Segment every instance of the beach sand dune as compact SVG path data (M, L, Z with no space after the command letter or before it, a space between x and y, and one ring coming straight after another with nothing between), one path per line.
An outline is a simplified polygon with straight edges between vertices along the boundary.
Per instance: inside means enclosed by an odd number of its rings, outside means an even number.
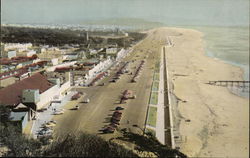
M176 127L179 131L181 137L180 150L191 157L248 157L249 151L249 99L242 98L229 92L227 88L205 84L209 81L218 80L242 80L243 72L240 68L227 64L219 60L205 56L205 43L202 38L203 34L195 30L175 28L161 28L148 31L152 35L153 40L160 40L159 45L164 44L168 36L175 45L166 49L167 66L173 87L172 92L180 99L181 99L175 107L180 114L174 119L180 121L179 127ZM191 122L185 122L188 118Z

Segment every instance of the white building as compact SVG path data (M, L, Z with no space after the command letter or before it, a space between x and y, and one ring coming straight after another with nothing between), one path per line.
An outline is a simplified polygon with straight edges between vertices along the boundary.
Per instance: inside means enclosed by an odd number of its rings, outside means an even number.
M50 47L49 46L48 51L59 51L61 50L57 47Z
M63 56L63 60L76 60L78 57L77 53L76 55L65 55Z
M47 79L55 85L53 86L44 92L43 93L39 93L39 90L24 90L22 94L22 102L24 103L28 102L27 103L33 102L36 103L37 109L41 109L42 107L46 106L52 101L56 98L62 98L66 90L67 91L70 87L70 81L71 77L69 72L69 79L68 81L61 85L60 84L60 79L57 78ZM23 100L24 99L26 100Z
M72 66L78 62L76 61L71 61L73 62L61 63L63 64L53 66L46 69L47 73L48 72L54 71L56 68L67 67Z
M90 55L96 55L98 53L97 50L94 50L90 49Z
M51 59L52 64L53 66L58 65L58 58L55 58Z
M2 104L15 107L17 105L21 102L27 106L31 107L34 110L40 109L45 106L49 105L49 104L54 98L59 96L60 99L70 87L71 79L70 72L67 81L61 84L59 78L52 78L48 79L39 73L37 73L33 75L27 78L13 84L1 89L0 92L0 100Z
M20 53L21 52L27 51L27 49L23 48L19 48L16 50Z
M106 52L107 55L112 54L116 54L117 52L117 48L108 48L107 47Z
M16 51L9 51L8 53L8 57L9 59L13 57L16 57Z
M35 53L36 55L36 51L34 50L29 50L26 55L28 57L30 57L34 55Z
M4 45L4 51L7 51L11 49L14 49L27 50L32 47L32 44L30 43L26 43L22 44L18 43L7 43L5 44Z
M96 65L90 70L89 71L86 75L85 78L85 83L89 82L90 80L95 79L93 78L97 76L97 74L98 74L105 71L106 69L112 65L113 61L109 58L105 60L100 62Z
M126 50L122 48L117 54L116 59L116 61L118 61L127 56L128 53L132 51L132 49L131 48L127 50Z
M39 53L43 53L46 52L46 48L40 48L39 51Z

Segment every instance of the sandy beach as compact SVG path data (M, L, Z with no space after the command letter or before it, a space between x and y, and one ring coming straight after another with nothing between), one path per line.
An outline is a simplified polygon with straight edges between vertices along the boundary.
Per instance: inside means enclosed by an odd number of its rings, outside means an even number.
M167 64L170 77L170 81L173 85L172 91L179 100L178 105L174 105L179 114L175 116L175 120L180 120L179 127L176 124L175 128L181 137L181 141L178 145L181 151L191 157L248 157L249 151L249 100L235 95L229 92L227 88L205 84L209 81L218 80L242 80L243 72L240 68L224 63L222 61L205 56L205 43L202 38L203 34L195 30L174 28L162 28L149 31L154 34L154 39L159 40L162 42L166 41L167 35L171 39L175 46L167 48L166 52ZM191 122L185 122L188 118Z
M173 104L175 125L174 128L175 134L181 138L181 141L177 142L176 146L180 147L180 151L186 154L190 157L248 157L249 149L249 100L232 94L227 88L205 84L209 81L218 80L242 80L243 72L240 68L226 64L219 60L205 56L205 43L202 38L203 34L195 30L175 28L159 28L148 31L148 36L134 47L134 53L139 53L142 60L144 54L153 54L149 59L150 63L147 68L147 72L154 64L153 62L160 60L160 52L169 37L175 46L166 48L166 58L169 75L169 81L172 86L171 93L179 99L178 104ZM113 102L116 100L116 95L125 84L125 77L121 84L107 85L107 87L96 87L87 95L92 95L101 100L96 99L88 105L84 105L75 115L66 114L62 118L58 120L58 131L63 130L66 124L68 129L81 129L85 131L97 131L103 125L102 121L97 122L97 120L103 120L108 114L110 109L116 106ZM132 122L143 126L146 113L145 114L148 97L144 97L137 102L130 103L141 109L135 110L132 105L133 110L126 110L125 117L129 117ZM144 82L141 81L139 86L145 94L145 86L149 92L152 74L144 74L143 80L148 80ZM100 114L93 112L89 115L86 111L98 110ZM139 89L131 85L130 89L134 89L141 94ZM102 89L107 91L107 88L111 88L108 93L102 93ZM114 86L118 86L117 91L114 91ZM136 111L141 111L141 118ZM190 123L185 121L190 119ZM127 108L131 107L127 104Z

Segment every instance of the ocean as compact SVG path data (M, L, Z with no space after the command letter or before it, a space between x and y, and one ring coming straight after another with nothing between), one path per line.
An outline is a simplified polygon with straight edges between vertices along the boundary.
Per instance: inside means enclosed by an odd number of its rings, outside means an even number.
M229 64L240 67L244 70L244 75L242 76L245 81L249 81L249 27L208 27L202 26L204 27L187 27L190 28L195 29L204 33L204 38L206 45L205 52L206 50L206 55L215 58L219 59ZM244 97L249 98L249 87L242 88L233 87L229 87L229 90L233 93Z
M243 75L244 80L248 80L249 82L249 28L247 27L192 27L195 29L204 33L204 39L206 43L206 55L212 57L220 59L230 64L241 67L244 71L244 77Z

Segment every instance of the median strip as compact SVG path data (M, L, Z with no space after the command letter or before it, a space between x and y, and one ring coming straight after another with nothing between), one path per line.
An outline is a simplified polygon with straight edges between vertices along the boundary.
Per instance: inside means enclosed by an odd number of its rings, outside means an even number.
M149 107L149 110L147 120L147 125L154 127L156 127L157 112L157 108L155 107Z
M158 92L151 92L150 103L150 104L157 105L158 103Z

